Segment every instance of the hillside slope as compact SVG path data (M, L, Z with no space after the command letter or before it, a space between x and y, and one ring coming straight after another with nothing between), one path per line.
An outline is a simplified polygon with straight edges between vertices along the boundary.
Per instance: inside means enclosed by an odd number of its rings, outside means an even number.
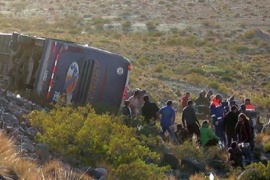
M81 23L86 23L97 18L102 18L106 20L106 24L111 24L117 26L122 23L128 21L133 25L139 29L144 27L148 22L153 22L161 25L159 28L164 30L172 28L184 28L188 26L194 26L209 23L214 23L219 26L229 29L236 28L240 26L254 26L262 28L267 28L270 24L270 4L265 0L259 0L255 1L249 0L230 0L232 1L224 0L192 0L194 1L186 0L171 1L167 0L140 0L136 1L124 0L105 0L101 2L97 0L90 1L84 0L70 1L72 0L53 0L47 1L39 0L35 1L29 0L22 1L18 0L8 1L10 0L2 0L0 3L0 12L12 18L42 18L47 23L54 22L67 17L72 16L80 19Z
M162 104L169 98L177 100L180 92L191 91L193 96L197 96L199 89L215 89L230 96L234 95L241 100L247 97L251 97L253 102L261 109L268 109L270 105L270 69L269 14L269 4L266 0L248 1L209 1L204 0L192 1L127 1L108 0L104 1L66 1L57 0L45 1L33 1L26 0L22 2L17 0L11 1L2 0L0 8L1 29L6 32L17 31L41 36L58 38L76 42L85 43L123 55L130 59L133 67L130 84L131 88L139 87L153 93L154 98ZM143 31L142 33L132 31Z

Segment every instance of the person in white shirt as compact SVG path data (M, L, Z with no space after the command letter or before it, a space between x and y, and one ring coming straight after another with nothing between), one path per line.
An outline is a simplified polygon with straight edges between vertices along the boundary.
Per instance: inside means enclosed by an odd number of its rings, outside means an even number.
M134 93L134 95L129 98L128 101L130 102L129 105L130 108L133 115L138 115L140 113L139 110L139 103L138 99L140 95L140 91L136 90Z

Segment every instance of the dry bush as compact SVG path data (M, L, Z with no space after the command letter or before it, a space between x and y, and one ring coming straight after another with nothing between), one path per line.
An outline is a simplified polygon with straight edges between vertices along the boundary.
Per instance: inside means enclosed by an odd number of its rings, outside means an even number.
M188 179L193 180L204 180L208 178L205 176L206 175L201 174L195 174L193 175Z
M47 179L52 180L62 179L71 180L79 179L86 180L93 179L85 174L79 174L75 172L69 168L65 168L61 162L54 161L50 162L43 167L39 167L35 162L29 161L21 157L16 151L12 140L7 137L1 131L0 136L0 140L1 144L0 149L0 175L1 175L7 178L16 179L39 180Z
M265 133L260 133L256 135L255 140L255 144L258 145L264 144L266 142L270 140L270 135Z
M18 153L16 151L13 143L11 139L7 138L4 134L5 133L0 133L0 140L1 144L0 149L0 158L1 156L0 162L1 166L0 170L0 174L4 176L14 178L15 176L20 178L21 179L30 179L36 180L34 179L39 179L37 168L35 164L20 157Z
M59 179L59 180L62 179L74 180L77 179L87 180L91 180L92 178L88 176L83 173L80 174L74 171L69 167L65 167L61 162L57 161L52 161L48 163L41 169L40 168L40 173L44 179L52 180Z

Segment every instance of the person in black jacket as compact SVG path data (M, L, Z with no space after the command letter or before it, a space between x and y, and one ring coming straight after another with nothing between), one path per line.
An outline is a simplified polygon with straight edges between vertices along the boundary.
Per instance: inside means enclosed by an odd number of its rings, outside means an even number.
M232 166L235 168L239 167L243 167L243 160L242 156L243 154L237 143L237 141L236 143L235 141L231 143L229 148L228 149L229 157L229 161L230 161Z
M195 101L196 106L198 111L198 114L199 118L204 119L208 119L209 115L210 115L209 111L209 107L210 103L207 97L206 96L206 92L203 90L202 90L199 95L199 96Z
M251 147L250 143L251 143L250 125L248 117L243 113L240 113L238 117L238 121L236 125L236 130L238 137L238 142L243 150L243 152L248 164L252 162L251 155Z
M124 102L124 106L122 108L122 113L124 116L124 120L127 126L129 126L131 122L132 118L131 108L130 110L129 105L130 102L127 100Z
M228 144L226 145L230 146L232 142L232 140L233 138L233 141L237 141L237 134L235 128L238 121L238 111L237 107L233 105L231 108L231 110L225 115L224 120L224 130L226 134L227 138L227 142Z
M155 122L157 120L158 116L159 109L157 105L154 103L149 101L149 96L144 95L146 96L143 97L144 103L141 109L142 113L142 116L144 116L145 120L147 123L148 125L150 122L151 121Z
M187 129L191 138L194 135L192 134L196 134L198 141L200 138L200 128L199 130L200 124L196 115L195 110L193 107L193 101L189 100L188 102L188 106L183 109L182 114L182 120L184 128L188 128Z

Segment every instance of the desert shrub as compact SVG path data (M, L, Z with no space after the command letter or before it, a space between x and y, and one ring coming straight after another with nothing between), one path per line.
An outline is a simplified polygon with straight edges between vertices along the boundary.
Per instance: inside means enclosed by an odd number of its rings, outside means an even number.
M222 76L221 79L222 81L233 82L233 79L231 77L227 76Z
M201 68L193 68L188 71L191 73L196 73L202 75L206 74L205 73L203 69Z
M166 45L173 46L181 45L182 43L182 41L179 37L175 36L170 36L172 37L168 37L166 40Z
M128 179L144 180L147 179L165 179L166 176L163 174L161 174L157 165L151 164L145 164L142 160L138 160L127 164L122 164L116 169L112 171L111 176L112 179L127 179L128 176Z
M158 22L154 21L150 21L146 23L146 26L149 32L154 31L155 31L157 27L159 24Z
M164 66L163 65L159 65L155 67L154 71L158 73L160 73L164 70Z
M234 51L239 54L243 54L248 52L250 50L247 46L243 45L233 45L232 47L231 45L231 50Z
M246 32L245 32L243 36L242 37L243 40L248 39L253 39L255 36L256 30L250 30Z
M269 160L267 165L262 164L261 162L257 163L254 163L248 166L244 172L242 174L239 179L242 180L248 179L257 180L255 179L265 180L269 179L270 175L270 171L269 170L270 166L270 162Z
M136 128L130 128L123 124L122 117L111 116L107 114L99 115L89 106L75 108L70 106L63 107L56 105L54 109L47 113L42 111L33 111L27 116L31 122L41 130L37 137L37 141L47 143L53 150L62 154L78 160L85 165L95 165L103 162L111 165L112 169L116 177L121 177L124 175L119 172L125 173L124 174L127 179L134 177L134 172L125 170L128 166L137 167L134 169L140 169L140 173L144 174L146 179L149 179L148 175L154 173L158 177L163 177L163 173L166 168L157 166L154 162L158 162L160 155L152 151L139 140L140 136L136 134ZM147 163L145 162L150 159L152 163Z
M199 74L193 73L189 74L186 76L187 83L188 82L196 84L206 84L208 81L209 80L205 77Z
M205 161L205 157L204 152L198 144L194 143L190 143L189 141L185 141L184 143L178 146L174 147L172 147L172 150L177 157L178 159L187 158L193 159L198 161L201 162Z
M215 89L219 89L219 83L215 81L211 81L208 85L209 87Z
M251 97L252 102L255 102L257 106L257 108L262 108L269 109L270 107L270 98L268 97L261 98L260 96L255 95Z
M230 93L231 89L229 88L231 87L223 83L221 84L219 84L218 90L221 92L226 93Z
M267 142L263 145L264 147L264 151L269 153L270 151L270 141L268 142Z
M132 25L130 21L125 21L125 22L120 25L122 25L122 29L125 31L129 31L131 27L131 25Z

